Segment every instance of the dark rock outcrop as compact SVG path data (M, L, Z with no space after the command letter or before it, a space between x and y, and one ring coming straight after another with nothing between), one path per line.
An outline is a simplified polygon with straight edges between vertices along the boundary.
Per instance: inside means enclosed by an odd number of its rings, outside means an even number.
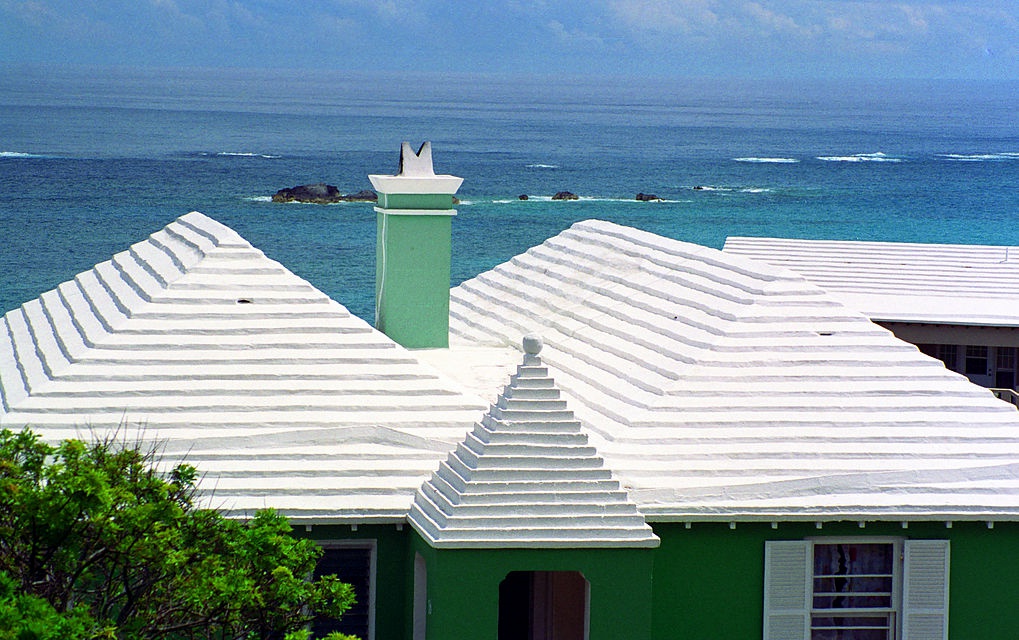
M527 194L522 194L518 196L518 199L522 201L530 199L529 198Z
M377 202L378 198L377 194L373 191L369 190L363 190L356 193L341 196L342 201L357 202Z
M341 195L337 187L323 183L315 184L301 185L290 188L279 189L272 197L272 202L300 202L322 204L340 202Z
M636 195L635 200L645 202L658 201L662 201L664 200L655 194L646 194L641 192Z
M568 191L561 191L552 196L552 200L578 200L579 196Z
M272 202L295 202L321 204L331 204L341 202L372 202L377 201L377 194L369 190L363 190L356 193L344 195L340 193L337 187L323 183L316 183L281 189L272 196Z

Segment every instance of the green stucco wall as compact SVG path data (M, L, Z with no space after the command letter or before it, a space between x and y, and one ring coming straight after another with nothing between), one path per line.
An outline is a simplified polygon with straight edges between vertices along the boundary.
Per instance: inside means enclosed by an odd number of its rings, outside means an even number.
M448 346L450 271L451 251L451 212L434 215L405 215L380 212L377 216L376 294L376 328L406 348L435 348Z
M495 638L498 618L498 584L511 571L581 571L591 585L590 639L635 640L758 640L762 637L764 546L766 540L797 540L819 536L846 537L867 536L947 539L951 541L949 626L951 640L1015 640L1019 635L1019 523L998 523L991 530L982 522L956 522L950 530L942 523L913 523L904 530L899 523L870 523L863 529L854 522L825 524L821 530L811 523L793 524L740 524L733 530L726 524L653 524L662 546L651 550L440 550L429 547L408 525L399 530L393 525L359 526L355 532L348 526L315 526L310 533L297 526L296 535L321 540L374 540L377 544L375 637L379 640L412 639L413 568L415 552L426 560L432 613L427 618L429 640Z
M651 583L648 577L651 572L654 550L642 549L604 549L582 550L575 549L437 550L415 537L414 548L426 561L431 612L427 618L428 640L495 640L498 628L499 585L510 571L577 571L583 574L590 586L589 636L591 640L651 640Z
M904 530L900 523L868 523L864 529L851 522L825 524L820 530L812 523L782 524L775 530L768 524L740 524L732 531L727 524L693 524L690 529L671 524L652 525L662 541L654 559L653 636L657 640L697 640L738 639L757 640L762 638L764 546L766 540L799 540L810 537L831 537L879 536L950 540L950 586L949 623L951 640L1013 640L1019 637L1019 580L1019 524L998 522L992 530L982 522L955 522L950 530L942 523L912 523Z

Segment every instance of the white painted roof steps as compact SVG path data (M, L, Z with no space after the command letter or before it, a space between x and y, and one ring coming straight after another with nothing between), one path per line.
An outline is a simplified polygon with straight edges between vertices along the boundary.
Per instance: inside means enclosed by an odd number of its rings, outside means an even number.
M564 444L586 464L599 457L647 520L1013 519L1019 517L1019 413L785 269L604 222L586 221L453 290L451 305L452 352L468 356L436 358L459 374L448 378L420 361L426 355L401 348L218 223L192 212L119 255L4 316L0 325L0 427L34 426L50 440L118 427L165 442L169 459L184 453L203 473L214 504L235 515L274 506L297 522L405 522L416 493L477 422L488 406L465 387L495 399L499 367L529 332L543 335L542 363L550 368L588 443ZM520 449L506 456L508 434L487 441L475 434L458 451L468 458L477 446L525 476L536 473ZM457 543L490 535L498 518L469 526L455 509L435 539ZM599 537L575 531L579 540Z
M792 270L836 296L848 306L859 310L873 320L880 321L1019 327L1019 247L784 239L772 238L729 237L724 246L725 253L743 256Z
M599 453L649 521L831 519L890 520L1015 519L1019 514L1019 415L1016 410L840 303L792 271L606 222L585 221L452 290L451 339L454 349L467 345L513 345L521 334L540 333L546 342L541 356Z
M657 547L658 539L588 440L538 355L541 348L540 338L526 337L523 361L497 400L475 428L419 490L409 515L410 524L436 548L522 547Z
M215 505L237 515L272 506L296 521L334 522L403 521L417 488L470 428L488 404L417 361L415 357L219 223L193 211L120 254L4 316L0 322L0 426L17 429L28 424L52 441L117 428L130 440L135 432L164 443L168 461L183 455L208 477L202 483Z

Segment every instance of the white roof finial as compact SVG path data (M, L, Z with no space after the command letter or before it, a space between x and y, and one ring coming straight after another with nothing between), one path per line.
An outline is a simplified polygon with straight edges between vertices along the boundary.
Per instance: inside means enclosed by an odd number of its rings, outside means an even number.
M400 171L398 175L410 177L429 177L434 175L431 146L429 141L424 142L416 153L412 149L410 143L405 141L401 144Z
M522 346L525 354L532 355L538 355L543 347L543 341L540 335L536 334L528 334L522 338Z

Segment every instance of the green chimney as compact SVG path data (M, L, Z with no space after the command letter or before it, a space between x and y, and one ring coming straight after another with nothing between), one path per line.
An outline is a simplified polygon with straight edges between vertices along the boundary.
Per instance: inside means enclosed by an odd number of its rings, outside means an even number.
M377 222L375 327L406 348L448 347L451 240L451 221L456 212L453 208L453 196L463 181L460 177L434 174L430 142L425 142L415 154L409 143L403 142L401 150L399 175L368 175L378 195Z

